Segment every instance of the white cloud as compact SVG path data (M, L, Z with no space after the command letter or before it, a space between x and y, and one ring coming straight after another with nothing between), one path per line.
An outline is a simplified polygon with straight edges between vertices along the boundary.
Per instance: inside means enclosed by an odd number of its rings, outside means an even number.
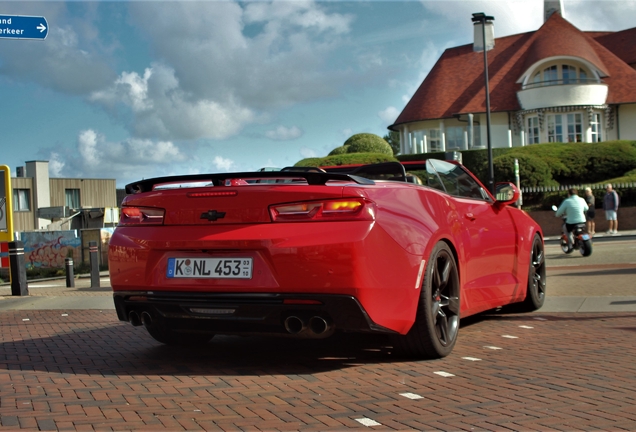
M55 152L52 152L49 159L49 173L50 177L58 178L62 177L62 173L65 163L61 158L59 154Z
M384 110L379 112L378 115L383 122L387 125L393 124L397 118L400 113L400 111L396 108L392 106L391 106L389 107L388 107Z
M168 175L175 173L183 174L192 170L182 165L192 162L192 158L188 156L173 143L168 141L155 141L140 139L130 139L118 142L109 142L105 136L91 129L87 129L78 133L77 144L74 150L59 148L49 151L49 168L51 175L55 177L86 178L114 178L118 180L127 182L143 178Z
M289 128L283 126L279 126L273 130L266 131L265 134L267 138L278 141L283 141L296 139L302 136L303 132L299 127L293 126Z
M116 111L123 106L132 112L132 120L129 128L135 137L175 140L206 138L223 139L236 134L246 125L254 121L256 116L250 109L240 106L231 98L222 102L197 98L182 89L173 69L161 64L153 64L151 68L147 68L142 76L134 72L123 72L109 88L91 93L89 100Z
M221 171L225 171L227 172L231 171L235 164L235 162L230 159L221 157L222 156L216 156L213 161L213 163L216 169Z
M347 128L340 131L340 135L345 138L343 139L345 140L352 136L353 135L353 131L351 128Z
M266 110L283 107L320 97L336 96L346 81L354 76L344 66L339 69L327 64L328 56L350 29L352 17L343 14L327 12L328 6L310 1L250 2L242 3L213 1L215 2L160 2L134 2L130 4L131 15L137 28L146 35L158 57L173 69L183 91L199 99L221 102L233 99L237 105L256 110ZM177 38L175 34L175 23L179 23Z
M254 3L248 4L245 10L245 18L246 22L266 22L273 27L284 26L289 24L303 28L313 30L319 32L332 32L337 34L348 32L351 20L351 16L336 14L328 14L321 10L314 1L290 1L266 3Z
M301 154L302 158L306 158L319 157L317 153L314 150L307 147L302 147L300 150L300 156Z
M476 0L454 1L438 1L422 0L423 7L430 13L430 20L440 19L435 15L442 15L445 27L455 29L463 42L452 41L451 47L463 43L472 42L473 34L472 13L481 12L494 17L495 33L496 37L532 31L540 27L543 22L543 0Z
M83 165L90 169L97 167L100 163L100 157L97 146L98 137L95 131L91 130L86 130L81 132L78 138L78 149ZM103 141L103 138L99 137L99 141Z
M636 14L636 2L632 1L610 1L570 0L564 3L564 16L578 28L585 31L616 31L634 27L634 17Z

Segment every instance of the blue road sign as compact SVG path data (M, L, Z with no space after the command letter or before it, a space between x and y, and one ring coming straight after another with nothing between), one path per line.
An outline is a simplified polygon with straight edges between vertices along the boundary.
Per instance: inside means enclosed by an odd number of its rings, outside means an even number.
M31 16L9 15L0 15L0 38L21 39L37 39L41 40L45 39L48 33L48 23L44 17Z

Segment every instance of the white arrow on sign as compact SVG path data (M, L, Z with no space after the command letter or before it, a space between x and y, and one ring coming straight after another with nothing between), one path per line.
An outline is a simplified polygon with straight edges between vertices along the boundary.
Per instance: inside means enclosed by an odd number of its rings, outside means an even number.
M35 27L39 30L40 30L40 33L44 32L46 29L46 27L41 23L40 22L39 26Z

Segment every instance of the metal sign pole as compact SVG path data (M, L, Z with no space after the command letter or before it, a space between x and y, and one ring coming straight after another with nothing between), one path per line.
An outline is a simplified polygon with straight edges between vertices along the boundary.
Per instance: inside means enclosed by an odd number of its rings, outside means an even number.
M24 257L24 247L21 241L9 242L9 253L11 277L11 288L13 296L29 296L26 273L26 269Z

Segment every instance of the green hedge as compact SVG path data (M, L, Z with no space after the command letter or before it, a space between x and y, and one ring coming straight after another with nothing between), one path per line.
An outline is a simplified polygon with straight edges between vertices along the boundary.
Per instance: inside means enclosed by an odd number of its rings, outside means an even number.
M619 140L599 143L553 143L535 144L523 147L505 148L496 148L492 150L495 182L514 181L514 159L519 161L521 188L554 187L576 185L582 186L605 183L617 185L636 182L636 141ZM383 152L357 153L335 154L324 158L311 158L300 161L295 166L321 166L374 163L397 160L402 161L424 160L430 158L445 159L445 152L421 154L398 155L394 158ZM484 185L488 185L488 150L470 150L462 152L462 163L478 177ZM524 193L524 207L547 208L554 203L559 203L567 194L563 191ZM621 199L621 205L636 206L636 189L615 187ZM352 143L363 142L367 139L377 142L378 135L368 134L356 134L344 143L348 151ZM597 202L602 202L603 188L594 191Z
M369 164L392 161L398 161L394 156L381 153L348 153L339 155L329 156L322 158L307 158L298 162L293 166L309 166L313 167L324 166L336 166L354 164Z
M600 143L555 143L537 144L521 147L492 149L496 181L514 181L514 159L519 159L521 183L521 187L548 186L567 184L590 184L608 182L618 183L636 181L636 141L612 141ZM462 152L462 163L478 177L482 182L487 183L488 175L488 150L470 150ZM419 160L430 158L443 159L446 155L442 152L428 154L404 155L397 156L400 161Z

